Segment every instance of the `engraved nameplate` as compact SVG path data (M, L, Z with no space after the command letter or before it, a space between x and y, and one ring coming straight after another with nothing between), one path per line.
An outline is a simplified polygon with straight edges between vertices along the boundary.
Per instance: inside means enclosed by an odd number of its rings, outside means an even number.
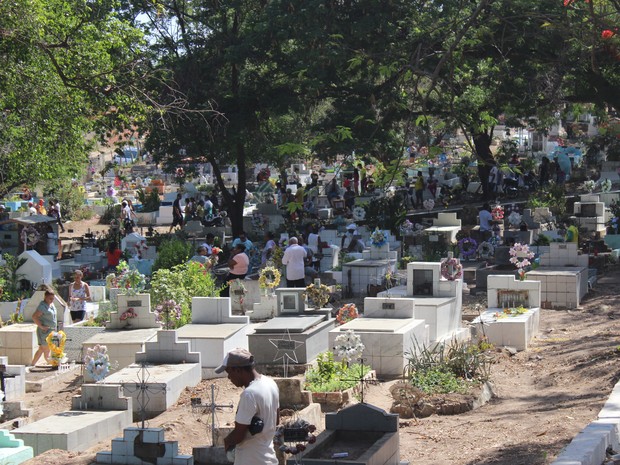
M382 303L382 309L385 310L394 310L395 308L395 303Z
M294 350L295 348L295 342L297 341L291 340L280 340L276 341L277 350Z
M128 300L127 302L127 306L130 307L137 307L142 306L142 301L140 300Z
M438 242L439 240L439 236L437 235L430 235L429 238L429 242Z
M567 249L567 245L565 244L559 244L558 249L562 249L563 250Z

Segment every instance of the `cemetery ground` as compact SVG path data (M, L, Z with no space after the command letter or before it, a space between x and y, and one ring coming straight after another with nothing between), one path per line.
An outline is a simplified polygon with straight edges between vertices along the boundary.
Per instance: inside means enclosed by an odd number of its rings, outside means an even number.
M579 309L569 311L541 309L540 332L528 350L514 355L504 350L495 350L491 376L496 397L487 404L473 411L453 416L432 416L421 419L400 419L400 455L415 465L548 465L559 453L590 421L594 420L620 376L620 305L620 269L616 267L602 275ZM165 427L167 440L178 440L180 453L192 454L192 447L210 445L209 414L192 412L190 397L201 397L204 403L209 401L211 385L215 383L217 404L237 403L240 392L227 379L203 380L196 388L186 389L176 405L147 423L148 427ZM79 392L79 372L63 374L57 382L44 386L42 392L27 394L27 407L34 409L34 421L69 408L71 397ZM77 465L94 463L96 450L110 450L109 439L82 453L51 450L26 463L41 465L62 464ZM385 380L366 389L364 401L389 411L392 400L388 388L398 380ZM485 304L486 296L470 296L465 290L463 311L464 319L470 321L478 315L474 304ZM221 426L233 424L234 409L223 409L217 413L217 423ZM78 235L82 227L93 227L94 223L72 226Z

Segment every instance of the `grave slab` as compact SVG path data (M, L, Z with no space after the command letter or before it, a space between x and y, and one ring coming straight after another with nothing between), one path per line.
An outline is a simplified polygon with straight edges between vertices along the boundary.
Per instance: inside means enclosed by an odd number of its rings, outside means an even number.
M71 410L53 415L36 422L24 426L13 431L16 437L23 440L25 445L32 447L35 457L50 449L58 449L70 451L84 451L99 442L117 434L131 424L132 399L121 395L121 386L117 385L83 384L82 389L82 394L73 397Z
M232 306L230 298L215 298L197 297L192 299L192 323L177 329L177 336L179 340L189 342L190 350L201 354L202 377L206 379L226 375L218 375L213 372L220 364L225 354L237 347L248 348L248 340L246 334L248 330L249 320L248 316L232 315Z
M0 463L10 465L11 464L17 465L31 459L34 455L32 447L24 445L23 439L16 439L12 433L7 430L0 430Z
M108 330L94 335L87 339L82 345L82 352L85 354L88 348L91 348L98 344L103 345L107 347L110 360L119 370L130 365L135 362L135 353L143 351L145 343L155 338L158 330L154 328L146 329L124 330Z

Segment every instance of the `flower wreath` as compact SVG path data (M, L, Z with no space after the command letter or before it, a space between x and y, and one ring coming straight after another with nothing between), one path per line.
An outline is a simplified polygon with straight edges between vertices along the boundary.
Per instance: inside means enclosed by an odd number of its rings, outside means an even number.
M308 298L318 307L322 308L329 302L330 296L330 288L324 284L321 284L317 286L313 283L306 287L306 291L305 292Z
M276 268L271 266L267 266L259 271L259 286L264 289L266 288L270 289L274 289L280 284L281 278L281 272Z
M477 248L477 243L474 239L469 237L465 237L458 241L458 245L461 257L467 258L472 256L476 254Z
M32 247L39 242L41 238L40 234L34 226L27 226L22 229L21 236L22 241L26 247Z
M463 272L463 268L458 259L454 258L447 258L442 261L440 271L442 277L449 281L453 281L462 277Z
M492 215L492 219L496 221L499 221L504 219L504 208L500 205L498 205L493 208L491 213Z
M433 210L433 209L435 205L435 201L432 199L427 199L423 201L423 206L426 210L430 211Z
M50 350L50 358L49 363L53 366L58 366L62 363L66 362L67 359L64 350L66 339L66 334L62 331L51 331L46 338L46 342Z
M111 365L107 351L107 346L98 344L93 347L88 349L83 361L85 366L86 371L92 379L96 382L103 380L110 372Z
M275 447L282 452L295 455L306 450L306 445L300 441L303 441L312 444L316 442L316 438L313 433L316 431L316 427L303 419L299 419L292 422L288 422L283 425L277 427L273 441ZM294 441L298 443L293 447L285 445L285 443L290 441ZM305 439L300 439L303 435L305 433Z
M522 269L526 267L531 265L531 261L535 256L534 252L532 252L527 244L515 243L515 245L510 248L509 253L511 257L510 262L515 265L517 269Z
M488 259L494 255L495 249L494 245L489 242L485 241L478 246L478 247L477 251L480 257L484 259Z
M512 211L508 217L508 221L510 225L514 227L518 227L520 224L522 219L522 215L515 211Z
M360 206L358 206L353 209L352 215L354 220L357 221L362 221L365 219L366 213L365 209Z
M333 348L335 355L349 363L360 358L365 350L365 346L361 340L361 336L350 329L345 332L337 336L334 341L335 346Z
M337 314L336 319L339 325L344 324L358 317L359 317L359 313L355 304L349 303L344 305L339 309Z
M372 245L376 247L381 247L387 243L387 240L385 235L384 232L377 227L370 236L371 242Z

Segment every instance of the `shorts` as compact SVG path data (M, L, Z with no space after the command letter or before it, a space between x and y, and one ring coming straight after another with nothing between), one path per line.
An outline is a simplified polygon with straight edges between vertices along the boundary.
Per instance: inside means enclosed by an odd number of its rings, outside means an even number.
M183 217L173 216L173 220L172 225L173 227L179 225L179 226L183 226L184 222Z
M37 327L36 333L37 335L37 342L39 346L43 346L47 348L48 344L46 340L47 337L52 331L51 327L48 331L44 331Z
M86 313L86 311L85 310L81 310L77 311L71 310L70 312L72 321L78 320L80 321L84 320Z

